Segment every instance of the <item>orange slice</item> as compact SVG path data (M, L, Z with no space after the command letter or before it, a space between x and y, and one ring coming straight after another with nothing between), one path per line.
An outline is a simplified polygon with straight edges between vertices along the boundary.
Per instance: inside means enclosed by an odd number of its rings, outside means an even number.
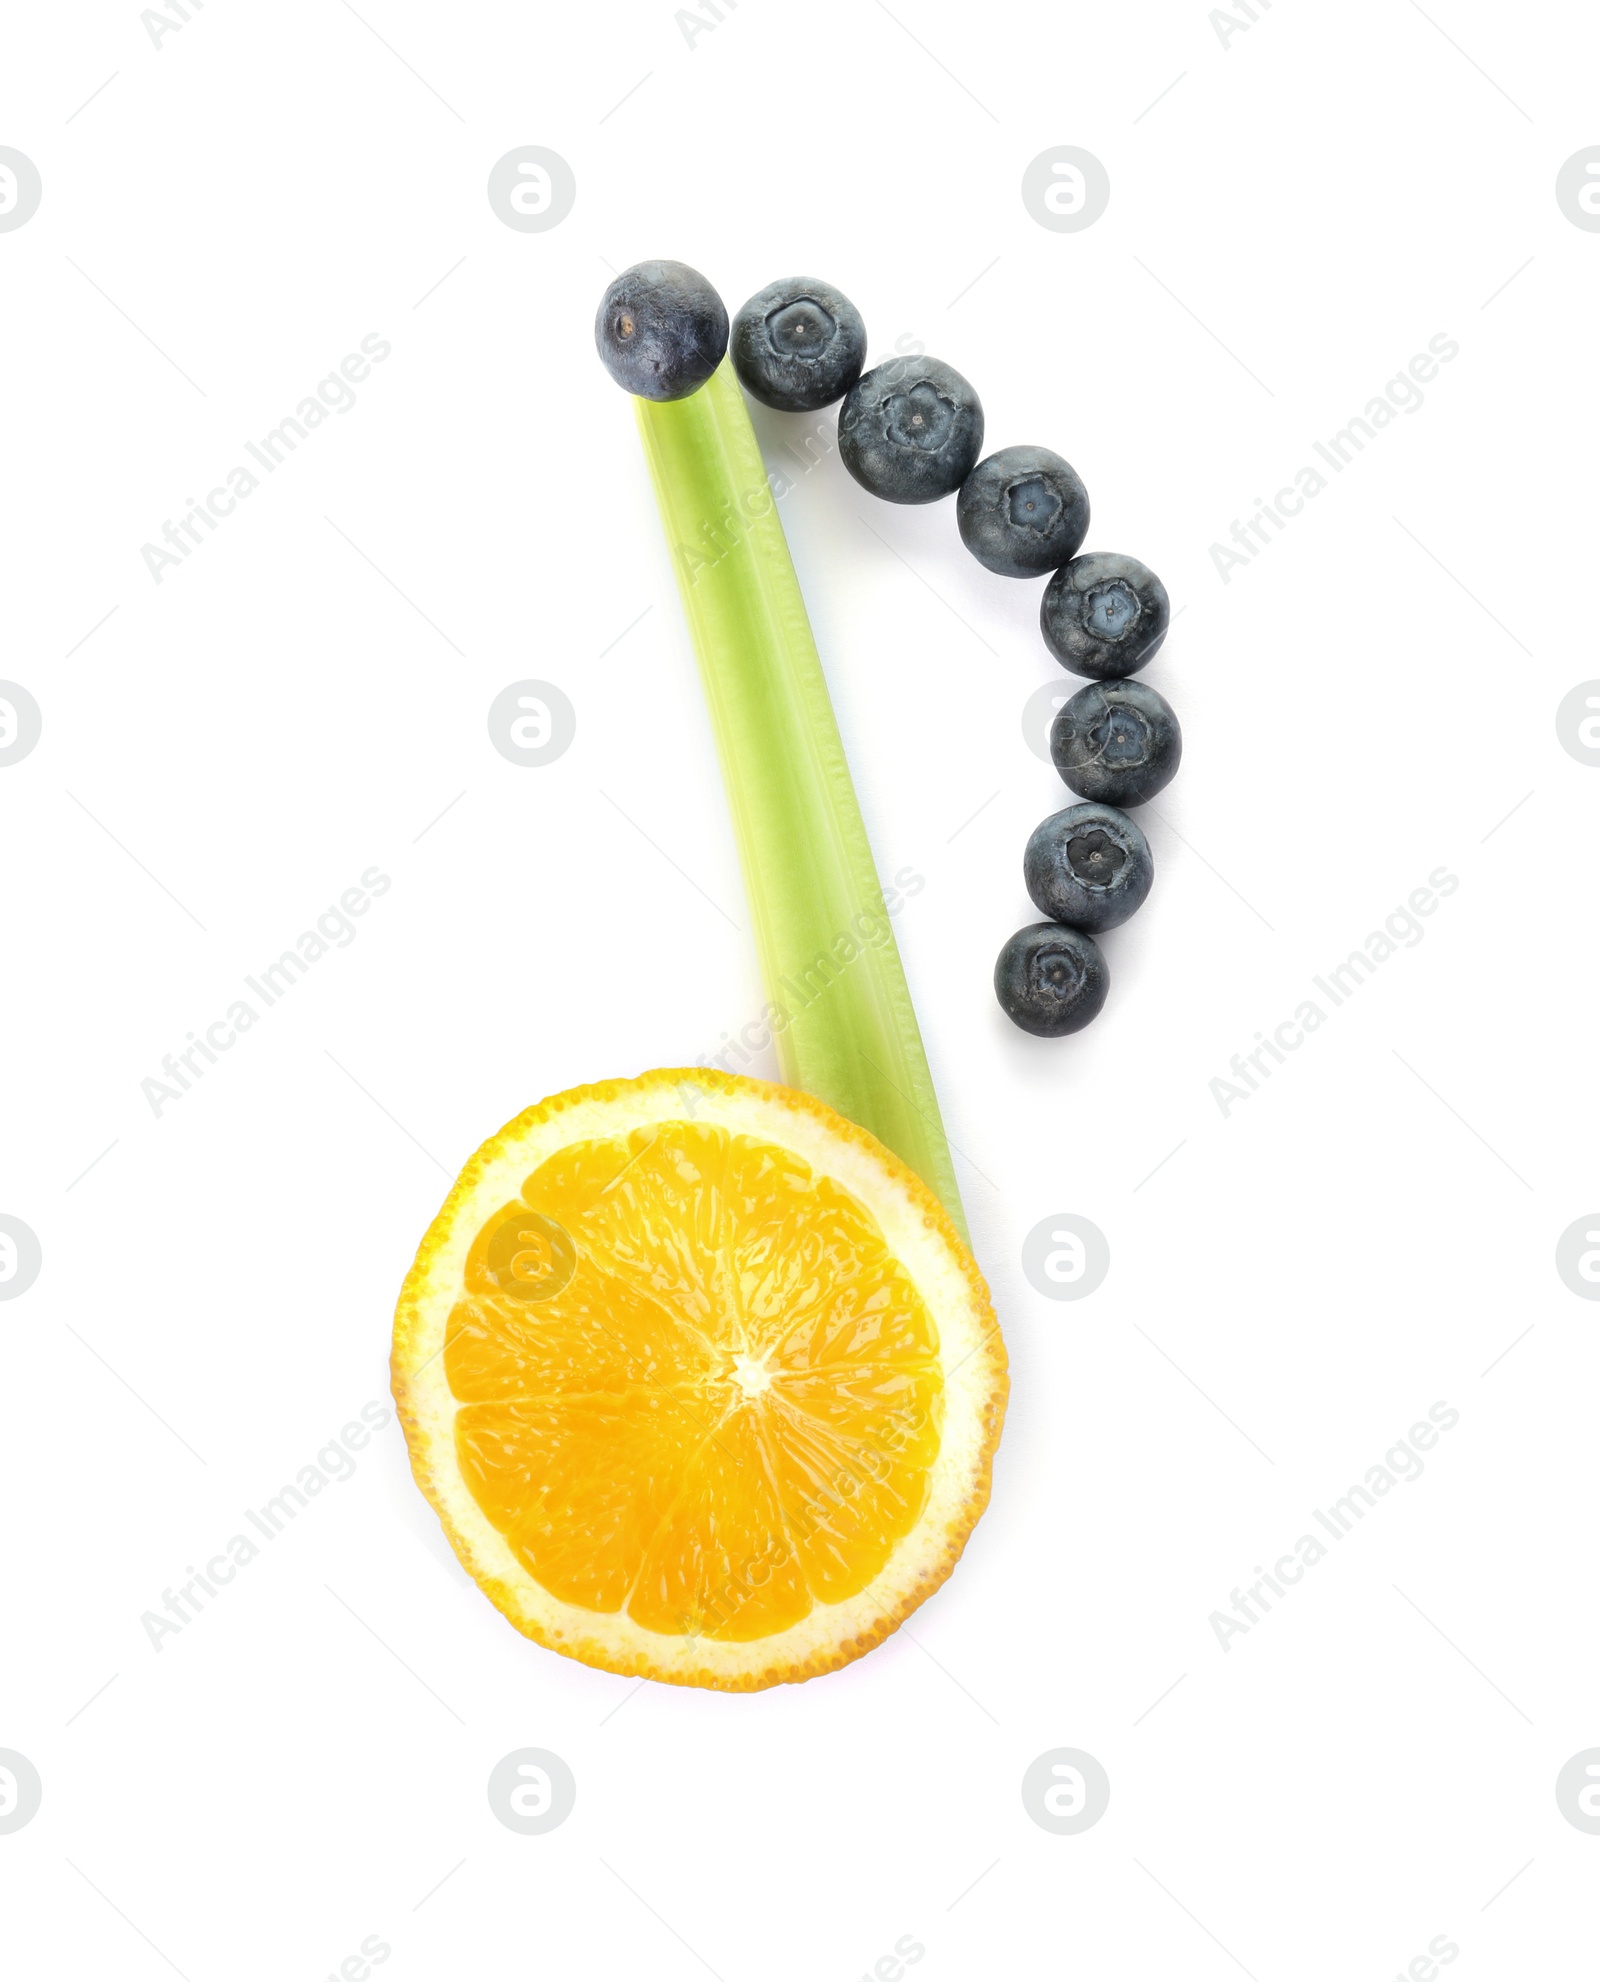
M1008 1384L1003 1346L980 1272L932 1191L872 1137L802 1092L693 1068L575 1089L528 1109L470 1159L422 1243L397 1307L392 1380L415 1475L464 1565L516 1627L542 1644L609 1671L745 1691L838 1668L877 1644L947 1577L986 1501Z

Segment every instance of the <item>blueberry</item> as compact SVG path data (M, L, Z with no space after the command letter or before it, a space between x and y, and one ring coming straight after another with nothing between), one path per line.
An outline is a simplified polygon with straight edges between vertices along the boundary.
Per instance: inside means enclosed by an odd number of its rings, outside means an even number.
M863 375L846 395L839 416L840 455L852 476L870 492L886 500L910 505L935 501L955 491L970 473L981 451L984 423L981 403L969 383L952 368L928 356L895 358Z
M620 274L606 290L595 319L595 338L600 357L616 383L637 396L656 401L680 400L697 390L715 371L727 349L729 326L725 306L710 283L696 271L679 262L657 260L638 263Z
M1062 779L1080 797L1117 806L1136 805L1156 796L1171 780L1179 766L1182 750L1181 730L1170 704L1146 684L1135 681L1094 682L1074 694L1057 713L1050 732L1051 756Z
M1102 1010L1110 984L1104 954L1089 934L1046 921L1017 931L1002 948L994 972L995 995L1004 1012L1019 1028L1042 1037L1056 1037L1075 1032L1089 1023Z
M849 299L827 283L793 276L770 283L742 306L733 321L731 349L734 366L745 389L760 402L781 411L814 411L831 404L854 385L861 374L866 352L866 330L861 316Z
M988 570L1014 578L1038 577L1053 571L1075 555L1087 531L1090 511L1086 488L1071 465L1047 448L1014 445L981 460L960 486L957 504L958 527L966 547Z
M1126 814L1100 803L1075 805L1044 820L1030 836L1024 855L1024 879L1028 893L1041 912L1072 928L1098 933L1127 921L1150 893L1154 865L1145 835Z
M1100 679L1124 678L1140 669L1160 646L1169 624L1169 600L1162 582L1136 558L1100 552L1077 557L1060 569L1046 588L1041 603L1041 629L1046 644L1064 668Z

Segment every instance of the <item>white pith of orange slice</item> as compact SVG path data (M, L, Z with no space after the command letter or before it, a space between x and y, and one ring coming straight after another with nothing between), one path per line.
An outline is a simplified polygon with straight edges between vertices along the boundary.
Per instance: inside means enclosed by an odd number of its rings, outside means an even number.
M1003 1342L978 1268L933 1192L871 1136L802 1092L715 1071L687 1068L575 1089L526 1110L470 1159L422 1243L396 1309L392 1380L415 1474L463 1564L512 1623L536 1641L607 1671L744 1691L834 1670L876 1645L947 1577L986 1501L1008 1386Z

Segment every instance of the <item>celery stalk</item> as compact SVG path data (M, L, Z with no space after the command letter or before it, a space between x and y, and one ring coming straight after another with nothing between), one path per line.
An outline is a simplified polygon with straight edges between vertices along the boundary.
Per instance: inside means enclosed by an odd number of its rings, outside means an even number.
M702 389L679 401L634 403L711 715L768 999L789 1016L775 1040L782 1080L817 1096L885 1143L933 1188L965 1237L965 1221L926 1057L800 589L740 387L727 360Z

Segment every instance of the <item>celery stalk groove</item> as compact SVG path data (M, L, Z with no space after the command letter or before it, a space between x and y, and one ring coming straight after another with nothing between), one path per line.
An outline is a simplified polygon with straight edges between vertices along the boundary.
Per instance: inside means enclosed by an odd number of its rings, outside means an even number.
M702 389L679 401L634 403L713 725L767 997L789 1017L775 1039L782 1080L815 1095L879 1138L935 1190L963 1234L967 1229L926 1057L803 600L740 387L727 360Z

